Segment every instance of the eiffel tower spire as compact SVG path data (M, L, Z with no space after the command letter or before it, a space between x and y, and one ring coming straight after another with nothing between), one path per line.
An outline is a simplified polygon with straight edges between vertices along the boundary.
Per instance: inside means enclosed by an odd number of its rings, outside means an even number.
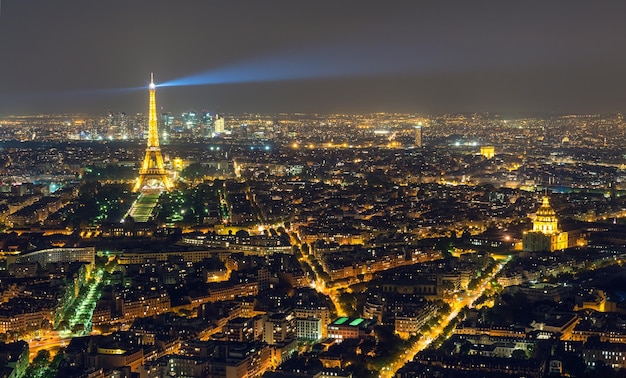
M159 137L157 124L156 103L156 86L151 72L151 81L149 85L149 116L148 121L149 129L146 153L141 167L139 171L139 175L133 188L134 193L143 190L168 190L172 189L173 185L165 168L159 144Z

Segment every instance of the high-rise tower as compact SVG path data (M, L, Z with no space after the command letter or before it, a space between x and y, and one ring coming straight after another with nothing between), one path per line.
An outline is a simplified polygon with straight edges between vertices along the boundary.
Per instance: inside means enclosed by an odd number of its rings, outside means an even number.
M141 167L139 171L139 176L133 188L134 193L141 190L150 190L148 191L160 190L159 191L172 189L173 185L165 168L159 144L159 137L157 123L156 102L155 97L156 87L151 73L151 81L149 85L149 118L148 122L149 128L147 146L145 156Z
M419 125L415 126L414 145L415 148L421 148L423 147L422 134L422 127L420 123Z

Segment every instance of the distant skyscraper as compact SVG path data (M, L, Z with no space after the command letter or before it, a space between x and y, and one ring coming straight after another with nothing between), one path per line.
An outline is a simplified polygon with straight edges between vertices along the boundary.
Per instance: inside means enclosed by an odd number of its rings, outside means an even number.
M422 127L421 125L417 125L416 127L415 125L415 136L414 145L416 148L420 148L423 147L422 136Z
M245 123L244 123L240 125L240 137L244 139L248 139L249 135L248 134L248 129L249 129L247 124Z
M119 115L120 128L122 133L122 138L124 139L128 138L128 136L131 132L127 118L126 114L122 112Z
M203 128L203 137L210 137L213 135L214 129L214 123L212 115L208 112L204 111L202 114L201 121Z
M198 123L198 117L196 112L192 110L189 110L191 111L182 114L182 118L184 125L185 129L195 129Z
M159 122L160 129L162 130L163 144L168 144L170 140L172 132L174 121L174 116L168 113L162 113Z
M151 82L149 86L149 116L148 120L149 128L148 139L145 157L139 171L139 175L133 189L134 193L145 188L153 190L170 190L173 186L171 181L165 168L159 144L159 138L157 122L156 102L155 97L156 87L151 75Z
M145 129L145 119L143 113L137 113L135 116L134 124L132 128L133 133L132 134L132 139L141 138L143 138L144 133Z
M161 124L167 132L171 132L171 129L174 123L174 116L168 113L163 113L161 116Z
M215 134L219 134L224 133L225 127L225 125L224 118L217 114L215 115L214 124L214 130Z

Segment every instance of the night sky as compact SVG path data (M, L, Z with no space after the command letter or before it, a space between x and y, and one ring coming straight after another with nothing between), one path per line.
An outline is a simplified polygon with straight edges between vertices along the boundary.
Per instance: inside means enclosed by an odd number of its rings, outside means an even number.
M368 112L393 111L427 113L490 111L517 114L544 112L569 113L615 112L626 111L626 1L395 1L333 0L329 1L145 0L2 0L0 15L0 115L51 112L88 112L99 114L108 111L146 112L148 92L132 88L146 87L152 71L158 84L168 85L159 88L157 96L158 107L175 113L190 109L232 113L253 112Z

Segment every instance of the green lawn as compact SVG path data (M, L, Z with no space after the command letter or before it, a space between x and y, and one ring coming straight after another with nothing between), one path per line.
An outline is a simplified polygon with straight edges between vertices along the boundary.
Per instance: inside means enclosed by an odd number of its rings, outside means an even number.
M154 207L157 205L160 194L150 193L146 193L139 196L131 208L129 215L133 217L136 222L144 222L148 221L151 216L153 212Z

